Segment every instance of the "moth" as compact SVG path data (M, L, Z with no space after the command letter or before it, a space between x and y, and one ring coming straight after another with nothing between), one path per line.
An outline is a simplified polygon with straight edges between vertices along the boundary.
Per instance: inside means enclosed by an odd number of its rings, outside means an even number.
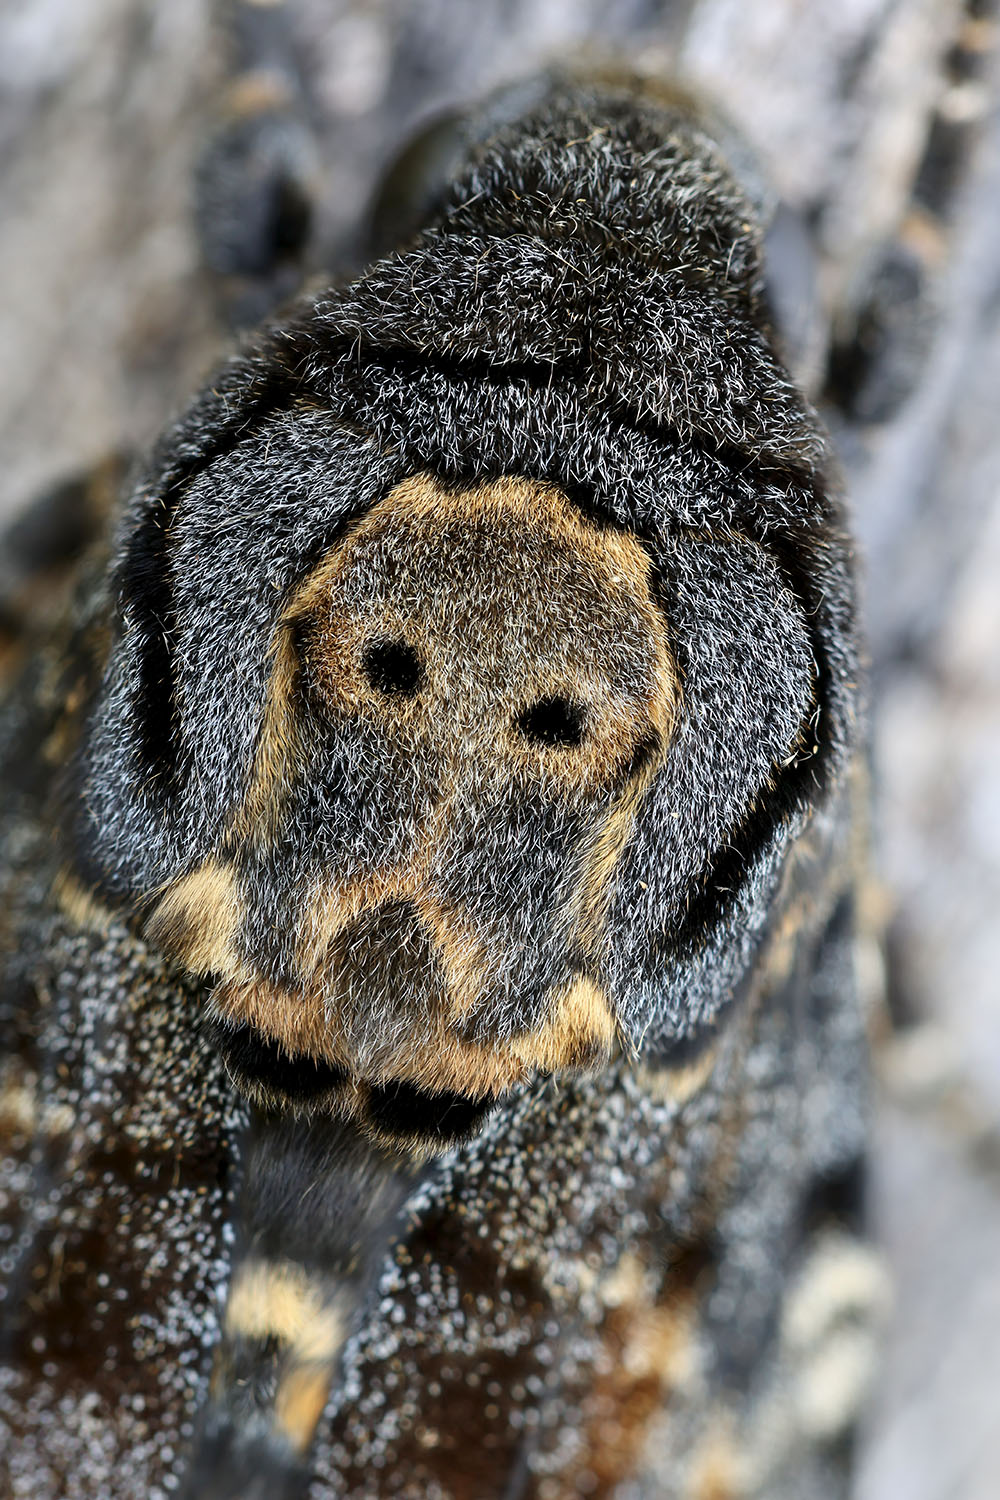
M827 1496L842 1493L880 1283L861 1228L867 1040L852 964L865 794L853 548L823 429L788 370L764 256L773 202L724 126L680 90L609 73L530 78L420 141L388 185L373 260L354 280L313 290L233 356L166 436L110 523L110 557L87 564L67 608L13 675L3 750L7 868L3 1413L11 1495L316 1497Z

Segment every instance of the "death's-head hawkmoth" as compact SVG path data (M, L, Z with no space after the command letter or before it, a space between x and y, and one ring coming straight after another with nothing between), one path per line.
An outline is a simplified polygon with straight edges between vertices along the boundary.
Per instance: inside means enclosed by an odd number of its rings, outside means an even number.
M683 1245L714 1243L697 1276L698 1325L719 1366L705 1377L704 1409L736 1431L759 1385L779 1381L781 1281L807 1233L803 1205L817 1183L851 1170L858 1150L861 1039L847 974L852 882L852 776L859 694L850 544L818 421L783 365L764 272L765 193L729 161L707 116L682 94L606 79L545 78L506 92L434 150L449 163L383 217L398 240L353 281L313 293L228 363L163 442L120 519L107 584L110 631L63 796L62 904L101 931L119 915L143 950L163 955L198 1019L177 1034L248 1103L225 1314L190 1458L188 1494L280 1494L310 1449L332 1384L341 1437L321 1434L316 1460L334 1494L573 1495L582 1472L664 1493L642 1445L668 1391L660 1368L641 1435L559 1460L508 1413L506 1446L478 1448L464 1471L446 1420L447 1362L428 1332L402 1361L394 1456L357 1478L365 1399L395 1365L373 1352L394 1300L371 1301L379 1270L451 1211L424 1264L467 1255L485 1237L498 1266L486 1297L551 1256L531 1313L568 1338L593 1290L659 1328ZM662 1195L662 1226L615 1236L566 1202L561 1168L589 1136L606 1144L577 1192L597 1202L619 1172L622 1212ZM575 1272L559 1272L563 1229L532 1229L510 1154L545 1165L557 1218L580 1229ZM520 1379L491 1397L468 1440L477 1446L505 1408L559 1411L558 1395ZM705 1437L691 1426L671 1494L751 1493L683 1487ZM777 1463L790 1463L798 1429L785 1410ZM588 1424L565 1397L563 1425L583 1443ZM450 1306L434 1278L410 1292ZM512 1251L490 1215L535 1248ZM413 1389L439 1416L418 1423Z

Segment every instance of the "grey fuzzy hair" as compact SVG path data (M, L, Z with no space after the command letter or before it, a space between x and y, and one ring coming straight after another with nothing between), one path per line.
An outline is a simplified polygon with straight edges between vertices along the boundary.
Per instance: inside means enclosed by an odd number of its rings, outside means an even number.
M75 837L109 894L131 900L160 887L211 854L244 788L259 736L277 623L295 587L355 520L409 475L426 472L451 485L516 474L556 484L587 514L636 536L647 550L683 686L678 728L614 877L604 977L632 1044L654 1054L712 1027L749 970L790 845L835 798L856 737L859 688L851 553L821 425L783 366L770 325L756 209L698 118L618 91L556 82L531 112L478 143L413 240L372 264L356 281L312 294L225 366L166 439L128 505L116 544L114 644L81 766L84 809ZM261 908L277 914L347 839L368 852L408 815L376 773L371 747L337 748L355 785L382 787L371 820L358 802L337 846L330 742L315 734L281 847L244 874ZM482 836L481 859L499 870L494 903L517 908L506 825ZM509 921L513 941L539 921L530 900ZM384 994L371 1027L404 1025ZM555 826L539 837L556 862L564 837Z

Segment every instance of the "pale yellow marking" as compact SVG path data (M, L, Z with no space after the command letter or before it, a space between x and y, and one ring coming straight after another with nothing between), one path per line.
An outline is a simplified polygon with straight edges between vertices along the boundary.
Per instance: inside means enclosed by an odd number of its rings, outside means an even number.
M298 731L295 718L295 691L298 683L299 667L287 618L283 616L271 648L273 661L248 790L242 806L235 816L231 836L240 839L252 839L259 845L276 836L298 746Z
M616 1028L606 995L592 980L582 977L574 981L556 1001L551 1015L539 1029L511 1041L508 1045L513 1055L532 1067L547 1071L605 1061L611 1054Z
M41 1117L41 1132L47 1135L52 1136L67 1133L73 1126L76 1118L72 1108L69 1104L52 1102L45 1105Z
M225 108L231 118L240 119L286 107L291 102L292 94L288 79L278 70L263 67L243 73L234 81L225 96Z
M296 1365L281 1378L276 1392L274 1409L275 1425L297 1451L304 1452L310 1445L328 1398L335 1369L333 1363Z
M747 1493L746 1471L741 1459L738 1445L732 1430L733 1424L730 1416L718 1411L713 1419L709 1418L708 1432L699 1445L690 1467L688 1484L683 1493L685 1500L735 1500Z
M11 1130L28 1134L34 1133L38 1123L39 1114L37 1093L35 1088L22 1081L8 1083L0 1089L0 1125Z
M673 1068L668 1065L656 1066L642 1066L636 1070L637 1079L652 1099L658 1102L684 1104L703 1088L713 1073L718 1055L718 1043L707 1047L698 1058Z
M609 1307L637 1304L649 1290L649 1276L645 1266L637 1255L625 1251L610 1274L598 1283L599 1294L603 1303ZM586 1264L581 1261L581 1269Z
M794 1386L794 1401L801 1425L810 1436L826 1442L846 1431L864 1410L866 1400L872 1391L879 1368L879 1337L867 1327L848 1325L831 1332L797 1373Z
M28 1135L39 1135L51 1138L68 1132L75 1124L75 1115L69 1104L40 1096L37 1076L32 1072L24 1070L19 1059L10 1058L0 1077L0 1129Z
M806 1351L819 1344L836 1323L848 1317L859 1316L864 1322L883 1322L891 1302L891 1287L882 1257L868 1246L840 1231L832 1230L823 1235L798 1274L786 1300L783 1316L783 1336L792 1349Z
M146 932L151 941L182 961L192 972L231 975L238 970L240 962L234 941L246 914L233 869L210 858L205 864L168 887L146 923Z
M104 936L115 919L115 913L91 892L85 888L69 870L64 868L57 875L53 884L53 896L58 907L74 925L84 930Z
M350 541L383 527L386 517L438 525L444 520L482 521L483 515L519 519L531 530L543 529L573 544L615 590L626 584L641 601L649 592L650 560L640 543L625 533L590 524L556 485L517 476L502 476L493 481L462 489L448 489L428 473L419 473L406 477L387 496L356 522L343 542L333 549L306 580L285 616L290 619L305 614L326 595L343 566ZM650 598L651 634L659 635L663 628Z
M662 1389L678 1391L689 1386L699 1368L698 1351L694 1319L689 1307L668 1305L646 1308L632 1323L622 1354L622 1367L635 1380L653 1376L659 1381Z
M291 1262L250 1261L238 1268L231 1286L225 1312L226 1335L263 1339L272 1337L287 1345L296 1363L329 1363L337 1353L344 1339L344 1320L303 1268Z
M346 1336L344 1320L303 1268L292 1262L252 1261L238 1267L231 1286L224 1319L226 1336L276 1340L285 1346L274 1402L273 1415L275 1429L300 1453L309 1447L328 1397L338 1354Z
M625 1251L609 1275L597 1284L596 1290L606 1308L627 1314L629 1321L624 1331L620 1365L635 1381L654 1376L663 1387L679 1388L692 1378L697 1364L696 1322L694 1305L690 1298L671 1297L664 1303L654 1302L656 1278L638 1256Z

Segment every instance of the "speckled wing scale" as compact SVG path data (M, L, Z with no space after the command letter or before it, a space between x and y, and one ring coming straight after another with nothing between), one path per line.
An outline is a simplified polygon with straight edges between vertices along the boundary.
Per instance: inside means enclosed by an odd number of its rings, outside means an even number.
M820 429L778 356L760 260L767 197L726 160L711 126L684 95L611 76L533 80L437 138L397 173L378 222L383 252L357 280L313 296L226 366L164 442L122 513L105 581L81 589L50 644L29 656L9 698L7 1062L1 1108L11 1172L2 1247L8 1488L14 1496L274 1496L427 1497L824 1497L838 1494L882 1283L858 1233L866 1039L851 968L861 778L850 548Z

